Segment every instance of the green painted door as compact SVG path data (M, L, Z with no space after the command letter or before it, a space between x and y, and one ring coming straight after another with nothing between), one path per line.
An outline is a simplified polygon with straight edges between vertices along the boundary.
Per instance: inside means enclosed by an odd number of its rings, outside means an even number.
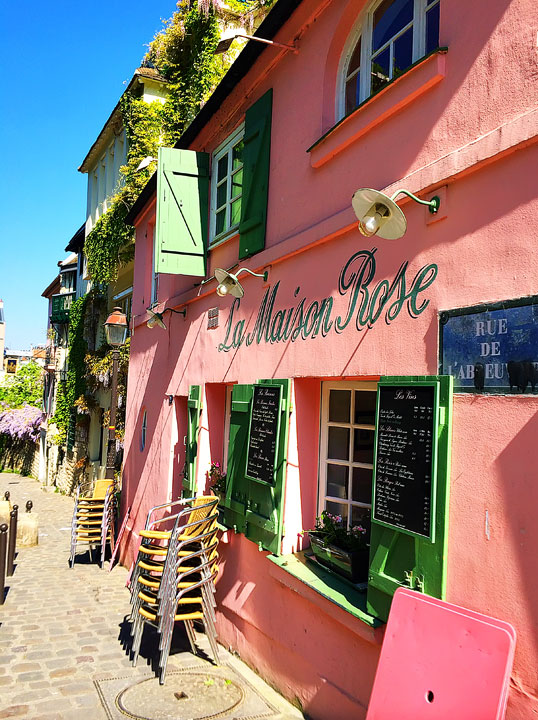
M276 448L275 473L275 482L271 484L250 478L248 479L246 513L246 536L262 548L278 555L280 554L283 529L283 516L285 483L287 468L287 456L290 401L290 389L291 381L287 379L259 380L256 386L278 386L282 387L280 405L280 416L279 429Z
M197 489L197 478L196 474L198 451L199 421L202 407L201 398L201 386L194 385L189 387L189 395L187 403L187 432L185 456L185 466L183 484L183 497L195 497Z
M248 482L245 476L247 446L248 442L250 413L253 390L253 385L234 385L232 389L226 480L226 494L221 502L223 523L228 527L233 528L238 532L244 532L246 528L246 522L247 488Z

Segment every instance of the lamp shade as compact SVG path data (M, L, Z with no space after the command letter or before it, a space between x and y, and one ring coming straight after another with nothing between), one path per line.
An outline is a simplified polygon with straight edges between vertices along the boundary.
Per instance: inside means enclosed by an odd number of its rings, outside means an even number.
M120 307L115 307L104 324L106 337L108 344L114 347L118 347L124 344L126 340L128 325L126 316Z
M147 311L149 318L147 322L147 327L151 329L156 326L166 330L166 326L163 320L163 313L159 313L152 310L148 307Z
M237 298L243 298L244 292L242 285L238 281L237 276L221 268L216 268L214 272L215 278L219 284L216 291L219 296L224 297L227 295L231 295Z
M407 222L404 214L397 204L385 194L371 188L361 188L356 191L352 198L352 205L359 222L359 228L362 234L369 236L376 234L385 239L399 239L405 234L407 227Z

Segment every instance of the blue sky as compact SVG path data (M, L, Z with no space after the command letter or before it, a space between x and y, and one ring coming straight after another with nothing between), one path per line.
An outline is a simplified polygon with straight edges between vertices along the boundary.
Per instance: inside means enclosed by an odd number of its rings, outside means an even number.
M140 62L151 39L162 26L162 19L170 17L175 9L175 0L71 2L56 0L51 3L34 2L23 6L8 0L0 3L2 90L0 94L0 120L2 167L0 174L0 296L3 300L6 323L6 348L25 349L45 341L48 302L40 295L58 273L57 262L65 258L64 248L85 219L87 176L76 171Z

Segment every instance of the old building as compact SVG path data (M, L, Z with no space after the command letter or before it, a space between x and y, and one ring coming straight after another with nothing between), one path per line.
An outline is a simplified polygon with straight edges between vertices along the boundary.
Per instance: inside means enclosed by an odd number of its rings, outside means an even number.
M538 713L537 542L535 465L537 336L536 331L537 259L533 252L538 201L533 179L537 160L538 114L535 106L537 6L529 1L403 0L379 2L279 0L256 34L279 45L250 42L174 148L161 150L158 170L127 217L137 228L122 512L131 508L122 561L131 564L149 507L207 490L209 463L218 461L227 473L222 507L222 563L218 586L218 631L221 639L313 718L364 718L394 589L407 586L514 623L518 641L507 716L513 720ZM361 582L350 581L311 558L306 531L324 510L341 519L346 532L367 533L369 560Z

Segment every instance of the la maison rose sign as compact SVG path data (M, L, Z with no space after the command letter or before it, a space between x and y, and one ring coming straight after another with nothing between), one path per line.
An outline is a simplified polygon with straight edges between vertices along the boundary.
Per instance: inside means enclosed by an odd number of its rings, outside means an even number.
M412 318L416 318L429 306L429 301L424 294L438 276L438 266L432 263L421 267L412 277L408 272L409 261L403 262L393 280L382 279L376 282L376 247L371 250L360 250L351 256L341 270L338 280L338 293L347 300L347 308L343 314L335 314L333 296L311 300L301 296L300 285L295 289L294 296L298 300L291 307L279 308L279 298L280 280L267 289L260 303L256 319L250 332L244 319L237 319L241 300L235 299L231 306L225 329L225 337L218 347L219 352L225 352L253 344L294 342L320 336L325 337L333 333L340 334L349 329L358 331L373 327L381 317L387 325L396 319L404 307Z

